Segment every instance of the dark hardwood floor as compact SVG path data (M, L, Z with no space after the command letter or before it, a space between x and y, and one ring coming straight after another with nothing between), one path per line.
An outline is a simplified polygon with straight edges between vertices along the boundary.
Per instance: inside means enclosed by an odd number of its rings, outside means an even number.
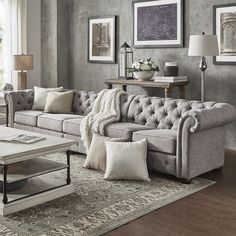
M236 236L236 151L226 150L226 156L225 165L221 172L219 171L213 171L202 176L201 177L208 179L215 180L217 183L203 190L157 210L106 234L106 236L116 236L120 235L129 236L153 236L151 235L169 236Z

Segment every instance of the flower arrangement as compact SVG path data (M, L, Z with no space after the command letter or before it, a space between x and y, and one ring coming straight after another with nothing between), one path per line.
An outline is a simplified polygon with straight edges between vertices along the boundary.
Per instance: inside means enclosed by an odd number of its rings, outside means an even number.
M139 59L139 61L134 62L131 67L130 69L129 67L129 72L133 72L148 71L157 71L158 73L159 69L159 68L157 64L150 58L149 59L143 60Z

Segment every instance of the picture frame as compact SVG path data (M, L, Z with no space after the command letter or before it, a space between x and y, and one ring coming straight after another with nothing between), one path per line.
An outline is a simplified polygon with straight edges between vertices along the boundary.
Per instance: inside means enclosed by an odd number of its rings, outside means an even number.
M146 0L142 1L133 1L133 46L136 48L171 48L184 47L184 0Z
M214 56L213 59L213 63L216 65L236 65L236 45L235 41L236 33L236 3L232 3L234 4L225 4L217 5L213 6L213 34L217 35L218 39L219 47L219 56ZM232 40L232 37L234 37L234 40Z
M116 40L117 20L117 16L115 15L113 16L99 16L89 17L88 20L88 62L93 63L111 64L115 64L116 62Z

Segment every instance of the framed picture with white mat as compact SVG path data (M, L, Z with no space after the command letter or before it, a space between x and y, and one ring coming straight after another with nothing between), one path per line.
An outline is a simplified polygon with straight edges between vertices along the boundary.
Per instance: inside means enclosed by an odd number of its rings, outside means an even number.
M106 16L102 17L89 17L88 22L88 62L93 63L116 63L116 26L117 16Z
M217 35L219 47L219 56L217 56L213 57L213 60L214 64L219 65L236 65L236 3L232 3L234 4L229 4L217 5L213 6L213 32L216 36Z

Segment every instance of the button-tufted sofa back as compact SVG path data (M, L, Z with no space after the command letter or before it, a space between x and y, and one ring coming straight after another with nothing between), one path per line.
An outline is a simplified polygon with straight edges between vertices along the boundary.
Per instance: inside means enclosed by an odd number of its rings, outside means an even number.
M213 102L208 102L204 103L197 101L189 101L178 99L163 98L143 96L134 96L129 106L126 119L129 122L140 124L154 128L161 129L170 129L177 130L178 126L179 120L184 113L191 110L193 111L195 110L213 107L217 103Z
M178 126L179 120L185 112L190 111L213 107L217 103L213 102L209 102L203 103L199 101L190 101L179 99L164 98L144 96L140 95L121 95L121 121L130 122L140 124L154 128L161 129L170 129L177 130ZM94 92L80 91L75 91L73 105L73 113L85 116L92 110L93 103L98 95Z
M93 103L97 97L97 93L96 92L80 91L75 90L73 101L73 113L76 114L85 116L92 110L93 104ZM122 95L121 98L120 106L121 114L121 120L126 120L127 118L127 114L130 103L135 96L133 95Z
M11 91L11 102L12 102L15 109L15 111L24 110L31 110L33 105L34 95L34 91L32 90L26 90L22 91ZM5 98L7 96L8 92L5 94Z
M94 92L80 91L75 91L73 101L73 113L80 115L86 116L92 109L92 105L95 100L97 96L98 95Z
M153 128L160 129L170 129L177 130L178 126L179 120L185 112L189 111L193 111L201 109L214 107L217 104L214 102L207 102L203 103L198 101L190 101L179 99L166 98L152 97L137 95L122 95L121 98L120 108L121 112L121 121L131 122L133 123L145 125ZM79 91L75 90L73 104L73 113L76 114L85 116L91 111L94 102L97 97L97 93L95 92ZM16 110L28 110L32 109L34 94L34 90L29 90L27 91L11 92L12 102Z
M206 108L217 106L216 102L208 102L204 103L197 101L190 101L179 99L164 98L143 96L139 95L122 95L121 98L120 108L121 112L121 121L135 123L140 124L154 128L161 129L170 129L177 130L179 121L185 112L189 111L193 111ZM93 104L97 96L96 92L79 91L75 90L74 92L73 107L73 113L85 116L89 113L92 109ZM28 110L32 109L34 94L34 90L28 90L26 91L11 92L11 96L9 97L8 102L12 103L15 110L10 112L22 110Z

